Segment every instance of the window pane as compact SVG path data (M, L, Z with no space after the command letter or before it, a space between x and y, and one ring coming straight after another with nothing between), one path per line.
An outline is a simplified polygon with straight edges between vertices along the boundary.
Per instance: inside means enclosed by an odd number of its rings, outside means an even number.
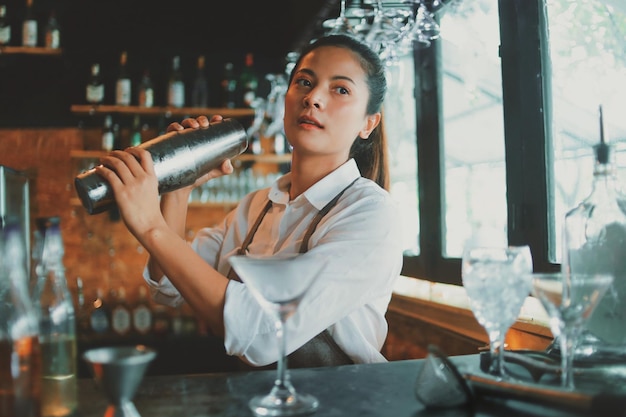
M622 0L546 0L552 72L552 87L553 117L552 134L554 153L554 188L551 194L554 201L556 224L550 225L557 243L556 248L550 248L550 261L561 262L561 235L562 221L567 211L584 199L591 190L593 163L593 146L600 141L598 107L602 104L606 140L614 146L615 158L622 178L626 167L626 153L623 146L626 135L626 37L626 3Z
M402 239L406 255L419 255L419 226L417 170L416 115L415 100L413 93L415 82L413 56L409 54L403 56L392 65L387 66L388 92L384 105L385 129L387 134L389 149L389 159L391 179L391 194L400 206L404 234Z
M444 257L461 257L464 244L476 232L494 242L506 242L507 226L506 183L504 159L504 138L501 71L498 50L500 40L497 2L488 0L477 0L451 3L441 19L441 31L443 70L442 86L443 90L444 140L443 146L445 162L444 183Z

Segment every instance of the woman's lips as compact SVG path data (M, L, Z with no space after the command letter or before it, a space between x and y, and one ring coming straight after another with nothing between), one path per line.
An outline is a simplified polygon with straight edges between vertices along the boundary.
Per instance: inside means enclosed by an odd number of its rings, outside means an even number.
M307 125L314 126L319 128L323 128L323 127L319 121L314 118L307 116L303 116L298 119L298 123L301 125Z

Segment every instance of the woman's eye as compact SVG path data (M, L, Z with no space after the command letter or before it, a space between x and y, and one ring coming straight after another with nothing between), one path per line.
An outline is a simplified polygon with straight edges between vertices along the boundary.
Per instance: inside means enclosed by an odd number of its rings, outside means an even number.
M346 95L349 94L349 90L343 87L336 87L336 91L340 94L342 95Z
M306 79L299 79L295 82L299 85L302 86L307 87L311 85L310 81Z

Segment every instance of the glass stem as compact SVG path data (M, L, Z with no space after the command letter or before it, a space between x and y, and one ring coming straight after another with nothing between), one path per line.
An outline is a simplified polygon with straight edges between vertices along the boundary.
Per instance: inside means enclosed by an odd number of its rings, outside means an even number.
M575 329L567 329L567 327L560 333L559 340L561 352L561 384L563 388L574 389L573 370L573 361L575 353L575 342L577 337Z
M505 334L500 331L490 333L490 350L491 360L490 373L497 376L504 377L505 375L503 352Z
M272 392L274 396L284 401L294 394L294 390L288 378L286 350L285 323L283 318L276 323L276 333L279 350L279 356L277 362L277 375Z

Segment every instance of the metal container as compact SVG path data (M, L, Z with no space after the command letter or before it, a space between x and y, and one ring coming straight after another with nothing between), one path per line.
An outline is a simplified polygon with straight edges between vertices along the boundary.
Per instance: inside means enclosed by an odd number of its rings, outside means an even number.
M220 166L223 161L235 157L245 151L248 145L246 132L242 125L235 119L226 119L219 123L211 124L208 128L194 129L188 129L170 132L139 145L151 153L159 185L158 189L161 194L193 184L197 179L211 170ZM74 182L77 193L83 205L90 214L97 214L115 207L114 193L108 182L95 172L95 167L78 175Z

